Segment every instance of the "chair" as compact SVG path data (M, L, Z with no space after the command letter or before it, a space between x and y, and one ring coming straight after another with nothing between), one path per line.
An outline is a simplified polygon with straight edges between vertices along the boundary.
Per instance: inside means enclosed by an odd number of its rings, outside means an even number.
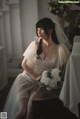
M60 113L61 114L62 111L63 113L63 108L61 108L63 104L62 103L58 98L56 99L51 98L47 98L45 99L35 100L32 102L33 108L33 119L40 119L38 118L43 119L50 119L55 117L55 119L57 119L61 117Z
M31 119L61 119L59 118L64 119L69 119L67 118L74 119L78 119L75 115L66 108L64 107L62 101L59 100L59 98L47 98L45 99L33 100L32 104L33 106L33 118Z

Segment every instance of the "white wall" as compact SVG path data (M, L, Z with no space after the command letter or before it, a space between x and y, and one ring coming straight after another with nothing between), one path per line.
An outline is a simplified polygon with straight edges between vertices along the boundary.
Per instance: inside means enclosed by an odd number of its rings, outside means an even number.
M11 36L12 48L12 52L13 56L11 57L16 58L21 58L22 56L22 45L21 32L21 28L20 17L20 13L19 4L13 5L15 4L13 4L9 6L10 8L10 20L11 32Z
M35 30L36 32L35 27L35 23L37 22L38 18L38 13L37 0L21 0L20 2L20 6L21 20L21 26L22 36L23 48L23 52L30 43L33 39L33 38L35 35Z
M6 55L9 59L10 58L12 57L12 48L11 37L11 33L10 24L10 20L9 11L5 10L7 11L4 11L3 16L4 30L4 37L5 41Z
M2 16L0 13L0 26L4 25L2 26L4 27L0 27L0 44L2 44L3 40L5 40L6 50L7 58L9 59L10 58L14 59L15 58L21 58L24 51L33 39L33 38L35 35L35 24L38 20L38 9L37 0L9 0L6 4L6 0L2 0L1 12L2 10ZM3 34L1 33L4 33L4 35ZM4 38L2 37L4 36Z
M39 19L45 17L53 17L53 16L48 10L48 2L51 0L38 0L38 13Z

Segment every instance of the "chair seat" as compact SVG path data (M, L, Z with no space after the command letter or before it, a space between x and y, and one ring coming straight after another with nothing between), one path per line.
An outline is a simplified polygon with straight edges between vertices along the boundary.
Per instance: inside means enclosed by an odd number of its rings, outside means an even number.
M62 102L58 100L60 99L56 99L50 98L48 100L48 98L45 99L35 100L31 103L33 103L33 114L35 118L39 118L40 117L41 118L42 117L46 119L46 118L50 119L50 118L55 116L55 114L56 114L62 110L60 107L61 107L62 103ZM54 113L54 114L53 115L53 113Z

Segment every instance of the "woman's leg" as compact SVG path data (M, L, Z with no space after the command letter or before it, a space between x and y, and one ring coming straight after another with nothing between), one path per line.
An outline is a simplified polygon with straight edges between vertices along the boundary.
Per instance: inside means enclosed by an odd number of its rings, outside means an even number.
M15 119L25 119L25 118L27 114L27 101L28 103L27 98L22 98L24 99L20 99L19 102L19 110L16 114L14 118Z
M33 100L38 99L42 97L42 94L36 91L32 93L29 99L27 109L27 115L26 119L32 119L33 116L32 103Z

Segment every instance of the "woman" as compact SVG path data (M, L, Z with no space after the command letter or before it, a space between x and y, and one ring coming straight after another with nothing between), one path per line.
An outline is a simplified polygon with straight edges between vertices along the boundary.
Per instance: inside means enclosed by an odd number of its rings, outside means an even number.
M4 110L5 111L8 113L8 119L25 119L25 118L27 115L27 107L29 98L32 93L39 88L39 82L41 78L41 76L44 70L45 70L57 67L58 68L59 68L66 64L70 55L70 53L66 45L62 43L61 45L60 41L62 42L64 41L66 44L65 38L64 40L60 40L61 38L57 37L57 33L55 29L58 27L55 28L55 24L51 19L47 18L42 18L44 19L39 20L36 25L36 31L38 38L38 40L36 41L32 41L31 43L23 54L24 58L22 62L22 66L24 70L23 73L19 74L14 82L14 83L7 98L7 99ZM57 39L59 38L59 40Z

